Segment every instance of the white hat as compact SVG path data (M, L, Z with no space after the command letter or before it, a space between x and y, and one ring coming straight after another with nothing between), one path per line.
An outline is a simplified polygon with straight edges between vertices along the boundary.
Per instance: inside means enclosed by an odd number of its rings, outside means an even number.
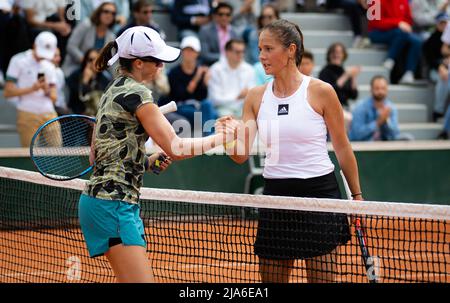
M142 26L136 26L126 30L115 40L118 47L118 51L108 62L109 66L113 65L119 58L133 59L137 58L152 57L167 63L176 61L180 55L180 50L176 48L168 46L156 31L148 27Z
M186 36L186 37L182 39L180 46L181 49L190 48L191 48L197 52L200 52L201 50L201 46L200 42L198 38L194 36Z
M41 58L49 60L53 60L54 57L56 52L57 46L57 40L56 36L52 33L47 31L43 31L45 32L42 32L35 38L34 42L35 46L35 50L38 57Z

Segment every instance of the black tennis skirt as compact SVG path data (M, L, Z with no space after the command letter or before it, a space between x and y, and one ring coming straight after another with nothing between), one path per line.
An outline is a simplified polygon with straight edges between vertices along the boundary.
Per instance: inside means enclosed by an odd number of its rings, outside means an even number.
M259 209L258 229L254 247L255 254L261 258L286 260L310 258L328 254L338 246L347 243L350 239L349 225L347 215L334 213L314 212L268 209ZM335 174L331 173L320 177L305 179L265 179L264 195L340 199L341 195Z

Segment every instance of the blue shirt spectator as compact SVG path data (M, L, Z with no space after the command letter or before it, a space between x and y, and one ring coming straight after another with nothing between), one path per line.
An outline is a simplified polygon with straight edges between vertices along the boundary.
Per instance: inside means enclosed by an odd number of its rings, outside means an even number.
M353 111L353 118L351 125L349 136L351 141L387 141L399 139L398 114L396 107L387 97L388 86L387 81L384 77L378 76L372 79L371 88L372 96L358 103Z

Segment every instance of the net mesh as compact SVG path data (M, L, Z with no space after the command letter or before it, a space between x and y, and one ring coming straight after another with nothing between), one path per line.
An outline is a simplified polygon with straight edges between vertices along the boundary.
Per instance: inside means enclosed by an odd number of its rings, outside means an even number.
M148 254L156 280L160 282L251 282L272 281L307 282L367 282L374 280L381 282L450 282L450 232L449 227L450 207L431 205L291 198L152 189L143 188L141 198L141 216L144 222ZM35 173L0 167L0 282L114 282L115 278L105 257L89 258L78 221L78 200L85 181L75 180L64 182L51 181ZM292 260L290 256L300 253L313 253L339 238L345 238L345 227L357 216L365 225L365 241L370 258L363 257L360 244L353 224L349 224L349 240L323 256ZM255 247L264 253L255 255ZM258 234L259 245L254 245ZM318 230L326 236L317 235Z

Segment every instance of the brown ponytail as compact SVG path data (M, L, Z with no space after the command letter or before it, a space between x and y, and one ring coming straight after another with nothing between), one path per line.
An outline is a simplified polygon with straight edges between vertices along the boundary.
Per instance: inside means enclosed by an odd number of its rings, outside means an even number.
M95 62L94 65L97 72L101 72L107 69L108 67L108 62L113 56L112 52L114 48L117 52L117 44L115 41L111 41L101 49L100 53Z
M302 32L299 27L299 26L289 21L282 19L280 19L269 24L264 27L263 30L267 30L275 34L277 38L281 43L284 47L288 48L292 42L296 45L295 63L298 67L301 63L304 52L304 40Z

